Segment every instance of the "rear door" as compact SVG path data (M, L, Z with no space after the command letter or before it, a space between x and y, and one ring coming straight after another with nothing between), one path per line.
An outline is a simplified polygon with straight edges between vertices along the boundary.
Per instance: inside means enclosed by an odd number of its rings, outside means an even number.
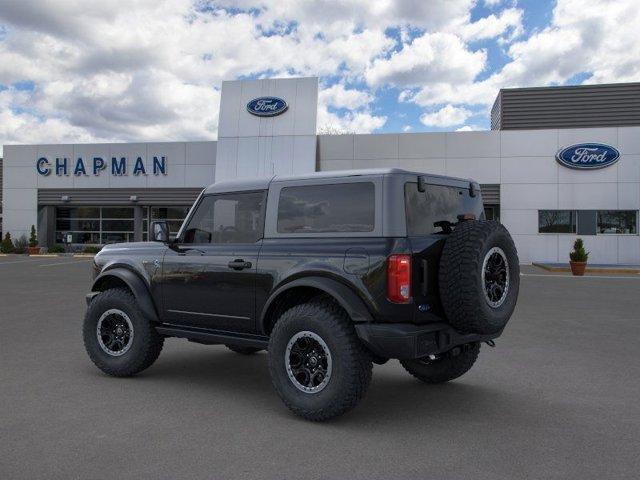
M255 332L255 281L258 256L262 243L264 210L267 192L259 191L211 195L202 197L179 238L168 250L164 258L162 282L163 306L163 322L202 328L248 332Z

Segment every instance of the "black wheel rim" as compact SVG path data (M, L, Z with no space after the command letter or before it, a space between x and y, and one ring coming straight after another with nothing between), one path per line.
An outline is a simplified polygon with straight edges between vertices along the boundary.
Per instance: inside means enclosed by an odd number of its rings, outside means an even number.
M134 332L132 322L126 313L118 309L111 309L104 312L98 320L96 332L99 345L104 352L112 356L120 356L125 354L130 348L133 342Z
M497 308L503 304L507 296L509 285L509 265L506 255L502 249L498 247L494 247L489 250L485 256L482 269L482 280L485 298L490 307Z
M297 332L289 341L285 353L285 361L288 377L295 387L304 392L314 394L323 390L327 385L330 379L332 371L332 358L328 347L322 338L313 332L307 331Z

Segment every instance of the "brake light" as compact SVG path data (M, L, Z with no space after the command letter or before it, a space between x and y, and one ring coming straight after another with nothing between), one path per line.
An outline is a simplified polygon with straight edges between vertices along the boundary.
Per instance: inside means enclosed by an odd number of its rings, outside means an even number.
M388 258L387 271L387 296L390 301L396 303L409 303L411 296L411 255L392 255Z

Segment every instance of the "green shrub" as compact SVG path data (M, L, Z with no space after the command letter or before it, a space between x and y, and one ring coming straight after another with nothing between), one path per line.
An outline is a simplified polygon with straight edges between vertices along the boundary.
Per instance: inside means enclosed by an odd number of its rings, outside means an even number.
M7 254L9 253L13 253L14 249L14 246L9 232L7 232L5 236L0 245L0 251L3 253Z
M59 244L54 244L54 245L48 248L48 252L51 253L65 253L65 249L63 245Z
M97 254L101 249L101 247L97 246L86 246L82 251L82 253L89 254Z
M36 230L34 225L32 225L31 228L29 240L29 247L36 247L38 244L38 242Z
M583 240L579 238L577 238L574 243L573 250L570 254L570 259L574 262L587 262L589 254L589 252L586 252L584 247Z
M15 240L14 245L14 253L18 254L22 254L26 253L27 249L28 243L27 237L25 235L21 235L18 239Z

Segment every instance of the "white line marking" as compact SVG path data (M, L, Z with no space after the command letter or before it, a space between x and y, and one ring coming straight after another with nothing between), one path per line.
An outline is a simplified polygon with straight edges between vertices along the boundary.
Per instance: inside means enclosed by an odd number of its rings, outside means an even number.
M85 259L81 260L71 261L65 262L61 262L55 263L38 265L41 267L47 267L52 266L65 265L81 263L85 263L89 260L88 259Z
M531 274L521 273L520 276L540 277L563 278L580 278L587 279L591 278L596 279L630 279L639 280L640 277L626 276L613 276L593 275L577 276L569 275L547 274Z

